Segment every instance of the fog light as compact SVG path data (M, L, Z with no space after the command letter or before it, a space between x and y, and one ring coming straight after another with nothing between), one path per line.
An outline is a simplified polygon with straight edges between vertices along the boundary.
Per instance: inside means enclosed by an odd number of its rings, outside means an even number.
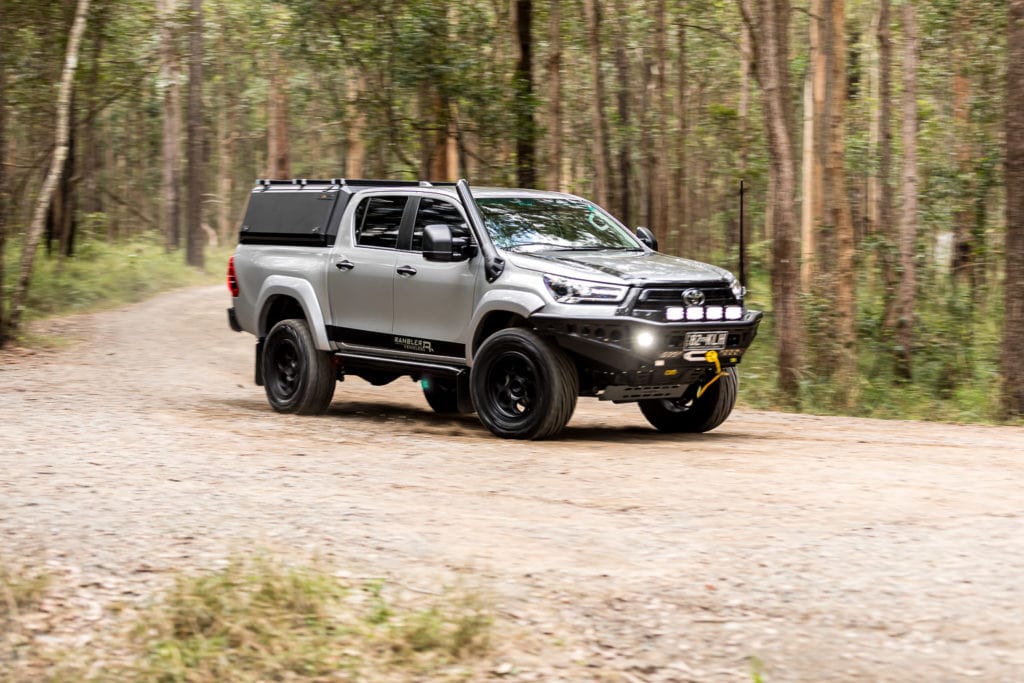
M720 306L708 306L706 309L706 315L708 320L721 320L723 316L723 308Z
M728 320L738 320L742 318L743 314L743 308L740 306L729 306L725 308L725 318Z
M704 311L703 307L699 306L691 306L686 308L686 320L703 320Z
M643 331L636 336L636 343L639 348L648 348L654 345L655 341L655 337L651 332Z

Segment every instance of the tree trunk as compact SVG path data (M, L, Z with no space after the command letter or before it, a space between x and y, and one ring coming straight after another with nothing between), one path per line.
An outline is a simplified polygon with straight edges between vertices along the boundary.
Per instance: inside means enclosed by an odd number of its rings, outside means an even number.
M7 160L6 113L6 65L8 48L6 44L8 33L0 30L0 348L4 345L6 338L6 319L5 310L6 300L4 283L5 279L5 257L8 204L7 197L8 193L6 168ZM0 26L5 25L5 0L0 0Z
M916 79L918 42L915 8L913 2L905 2L902 9L902 18L904 37L902 121L903 167L903 200L899 231L899 254L900 272L895 311L896 315L895 328L896 376L909 380L912 376L912 353L915 291L916 287L915 254L917 219L917 122Z
M789 80L789 47L788 40L790 9L788 0L758 0L758 12L753 11L754 0L740 0L741 11L755 43L757 73L763 95L763 111L768 142L770 195L769 210L773 236L771 251L772 296L777 344L778 389L782 400L794 405L798 403L799 380L801 375L803 322L799 302L799 236L794 207L796 178L793 152L792 117L791 110L792 92Z
M827 143L829 122L828 93L829 84L830 14L825 0L811 0L809 25L810 37L812 121L810 133L812 150L809 186L810 195L804 199L806 213L802 217L802 259L801 276L804 287L809 288L822 263L822 244L819 234L824 224Z
M105 36L102 27L109 16L109 9L94 7L94 19L91 25L98 28L92 33L92 40L89 72L85 80L85 98L87 103L85 107L84 116L80 121L82 137L80 145L78 180L76 184L79 211L83 214L99 213L103 211L103 202L100 190L102 169L100 153L101 122L98 118L101 104L100 80Z
M427 137L426 144L427 157L425 162L427 180L446 181L450 180L451 173L448 162L448 148L450 109L449 104L440 91L436 84L432 84L426 96L428 113L427 119L430 123L425 133Z
M19 273L8 318L7 338L17 331L23 314L37 249L43 233L46 217L68 153L70 107L74 76L77 66L81 38L85 28L90 0L79 0L69 38L57 96L54 149L49 169L40 191L25 238Z
M647 164L648 168L648 213L650 217L650 227L665 249L669 247L668 204L669 192L666 161L664 154L666 147L666 122L669 114L666 82L667 61L666 42L666 0L654 0L647 4L652 14L654 37L654 59L650 66L652 73L650 78L652 115L648 117L648 124L650 128Z
M345 175L349 178L363 178L365 173L366 147L363 139L366 117L363 96L367 88L366 75L361 75L357 78L349 77L347 84L348 93L347 104L350 113L347 119L349 123L346 129L347 146Z
M678 16L677 29L678 57L677 55L676 120L674 132L675 168L674 188L670 194L673 199L670 211L672 217L670 223L675 234L669 249L673 254L690 255L694 251L687 218L689 209L688 195L686 189L688 185L687 160L687 103L686 92L689 80L687 53L686 16L680 7ZM741 91L741 110L744 105ZM741 177L744 170L741 166Z
M547 142L546 187L551 191L562 191L563 122L561 69L562 65L561 11L561 0L551 0L549 22L549 52L547 66L548 93L547 112L548 123Z
M267 177L271 179L292 179L287 118L287 100L285 67L282 63L278 49L272 48L271 53L270 76L268 99L268 154Z
M77 195L76 188L78 179L75 175L76 166L78 130L76 101L79 99L77 93L73 88L68 123L68 152L51 202L49 214L53 239L57 242L57 252L60 268L63 264L63 259L73 254L73 243L77 225ZM48 243L47 252L51 251Z
M604 112L604 88L601 64L601 29L602 11L598 0L584 0L584 11L586 16L591 73L594 91L591 100L593 171L594 184L593 189L593 200L600 205L607 206L608 200L608 127Z
M891 181L892 155L892 96L891 92L892 46L890 34L890 0L879 0L879 12L876 36L878 43L878 99L877 110L878 150L878 183L874 213L876 218L875 227L880 244L882 278L885 288L883 322L890 320L897 280L893 245L895 241L893 225L893 197ZM893 326L886 328L890 334L894 333Z
M615 200L613 204L619 218L629 226L634 226L632 198L632 165L630 157L632 130L631 110L630 103L632 95L630 87L630 64L626 48L627 30L624 21L617 21L615 33L615 65L617 76L617 111L621 133L618 154L618 176L614 192L609 193ZM625 13L622 0L615 0L615 11L617 16L624 17Z
M186 264L196 267L204 267L204 256L205 236L202 225L202 207L205 191L204 165L205 135L204 115L202 97L203 75L203 19L202 0L191 0L191 13L187 125L188 145L188 200L186 210Z
M218 179L217 184L217 231L223 243L228 243L232 238L233 229L232 204L234 169L234 149L235 135L231 129L235 111L232 98L228 96L221 99L218 107L217 120Z
M827 181L828 217L836 242L837 271L836 290L836 321L835 338L838 345L838 355L835 373L838 385L837 404L848 409L852 407L857 397L855 258L854 232L849 199L846 187L845 160L845 102L847 91L846 65L845 0L831 0L829 53L830 81L828 109Z
M236 227L233 212L234 160L236 135L234 129L237 117L236 98L233 93L222 90L218 96L216 127L218 179L217 186L216 226L220 241L228 245L235 239ZM219 74L223 82L230 82L236 86L241 86L240 79L231 72L227 59L228 53L224 32L218 34L217 62ZM227 12L223 0L217 3L216 10L221 13Z
M803 97L803 127L801 153L801 188L802 192L801 215L801 288L806 291L810 291L815 249L815 232L817 221L814 215L814 209L816 198L816 179L815 128L814 123L815 115L813 91L813 69L809 69L805 78ZM812 40L811 58L812 64L817 57ZM816 23L812 16L811 23Z
M160 78L163 83L162 110L162 156L160 229L165 237L165 248L168 252L179 249L181 244L182 202L182 165L181 142L182 135L181 104L181 68L176 46L174 20L178 0L159 0L158 7L161 15Z
M971 83L967 71L970 56L967 43L971 39L971 19L968 8L961 4L957 11L952 50L953 137L959 182L959 204L954 213L954 236L951 266L955 280L969 281L973 262L974 203L976 196L975 184L971 179L972 144L969 120L969 102L971 94Z
M532 0L514 0L513 13L513 24L516 37L516 64L514 74L514 87L516 98L516 162L517 182L520 187L532 188L536 187L536 127L534 121L532 61Z
M1024 0L1010 0L1009 7L1006 97L1006 154L1004 175L1006 186L1006 263L1004 341L1001 362L1003 385L1002 401L1004 414L1008 417L1017 418L1024 416L1024 346L1021 342L1024 337Z

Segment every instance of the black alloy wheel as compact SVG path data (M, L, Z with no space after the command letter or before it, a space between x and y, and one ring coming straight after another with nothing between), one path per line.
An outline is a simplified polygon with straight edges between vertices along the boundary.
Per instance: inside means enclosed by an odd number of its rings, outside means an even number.
M264 388L270 404L278 412L314 415L324 413L331 403L336 383L336 372L329 353L317 350L306 321L299 319L286 319L275 324L264 341L262 363Z
M487 377L487 399L504 418L512 421L527 418L537 405L539 389L537 383L538 370L532 360L523 353L512 351L501 356L498 361L489 367Z
M471 391L474 405L483 424L493 433L504 438L527 439L551 438L561 432L574 411L579 390L579 380L575 365L559 347L528 329L510 328L498 332L486 339L476 355L470 377Z

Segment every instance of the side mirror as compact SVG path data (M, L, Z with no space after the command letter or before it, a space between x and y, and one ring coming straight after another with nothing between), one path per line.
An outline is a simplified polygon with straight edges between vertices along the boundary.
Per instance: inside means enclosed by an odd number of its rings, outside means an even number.
M476 254L476 248L467 237L453 237L451 227L445 224L425 225L422 238L422 252L425 259L429 261L446 262L467 260Z
M636 228L636 233L641 242L654 251L658 251L658 243L657 239L652 231L646 227L640 226Z

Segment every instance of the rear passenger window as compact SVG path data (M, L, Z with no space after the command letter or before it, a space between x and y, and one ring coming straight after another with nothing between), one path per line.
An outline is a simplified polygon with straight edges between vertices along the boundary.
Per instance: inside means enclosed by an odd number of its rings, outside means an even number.
M449 202L444 200L429 198L421 198L413 230L412 251L422 251L422 238L424 227L430 225L446 224L451 227L453 238L470 237L470 230L456 206Z
M365 246L389 248L397 248L399 233L403 214L408 197L371 197L362 201L357 208L355 219L355 229L356 243L361 246Z

